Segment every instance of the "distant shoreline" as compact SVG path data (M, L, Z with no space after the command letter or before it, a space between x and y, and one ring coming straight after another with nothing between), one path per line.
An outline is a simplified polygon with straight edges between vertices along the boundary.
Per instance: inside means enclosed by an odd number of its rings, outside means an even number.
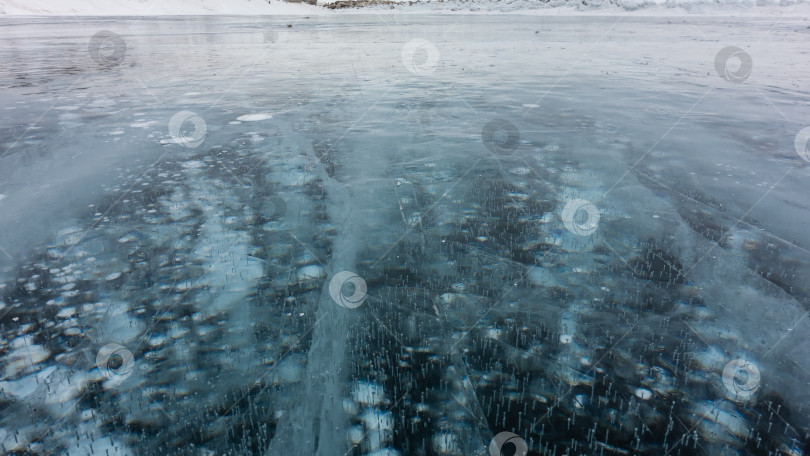
M0 17L63 16L113 17L136 16L142 17L157 16L273 16L328 15L338 12L353 14L388 12L398 14L510 14L562 16L630 14L636 16L713 16L722 15L726 17L810 17L810 4L795 1L785 4L777 0L769 0L767 5L757 4L757 1L711 0L542 0L353 0L301 0L289 2L278 0L244 0L226 5L214 0L180 0L169 3L153 0L114 3L104 0L78 0L69 4L55 0L0 0Z

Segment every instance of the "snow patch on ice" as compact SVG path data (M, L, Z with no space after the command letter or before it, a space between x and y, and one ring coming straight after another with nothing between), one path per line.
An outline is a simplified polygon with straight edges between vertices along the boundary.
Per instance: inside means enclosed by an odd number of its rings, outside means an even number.
M266 120L272 118L272 114L262 113L257 113L255 114L250 114L244 115L237 117L237 121L249 122L254 121Z
M159 123L156 121L148 121L144 122L138 122L130 124L130 127L135 128L146 128L151 127L149 126Z
M203 162L198 160L192 160L184 162L181 166L184 168L189 169L199 168L203 166Z
M105 277L107 281L112 281L117 279L122 276L121 272L113 272L115 273L111 273Z
M354 400L359 403L367 405L377 405L382 403L384 398L384 391L382 386L374 383L366 382L359 382L356 386L353 393Z

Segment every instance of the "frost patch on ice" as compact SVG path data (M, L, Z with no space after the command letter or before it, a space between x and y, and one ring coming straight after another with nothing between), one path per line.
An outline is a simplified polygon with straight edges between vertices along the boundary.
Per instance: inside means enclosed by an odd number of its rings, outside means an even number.
M41 371L27 376L15 381L0 381L0 392L19 398L24 398L35 392L41 383L47 379L56 368L55 366L51 366Z
M7 355L7 363L3 371L3 375L5 378L16 376L24 370L29 369L44 361L50 357L51 352L41 345L33 344L34 345L23 346L14 350ZM28 342L19 342L23 344ZM15 342L19 340L18 338Z
M650 390L642 388L637 388L634 393L635 395L636 396L643 400L648 400L652 398L652 393Z
M237 121L243 121L247 122L264 120L272 118L272 114L262 113L255 114L249 114L237 117Z
M138 122L130 124L130 127L135 128L146 128L151 127L149 126L159 123L156 121L148 121L144 122Z
M384 390L381 386L374 383L364 382L359 382L356 387L353 394L354 400L359 403L369 405L373 405L382 404L384 397Z
M0 194L0 201L4 200L7 196L4 194Z
M317 265L309 265L299 269L297 272L297 276L298 280L303 281L320 279L326 277L326 274L322 266Z
M431 440L433 448L440 454L459 454L459 440L457 435L449 432L442 432L434 435Z
M64 307L57 315L57 317L62 318L68 318L72 317L76 314L76 310L75 307Z
M106 280L108 281L112 281L117 279L123 275L119 272L115 272L106 276Z
M203 162L198 160L193 160L185 162L181 165L184 168L188 169L193 168L199 168L203 166Z
M50 404L62 404L80 396L81 392L84 388L88 380L88 376L83 373L64 370L59 370L56 375L51 375L54 371L50 371L47 376L49 385L45 399L45 403Z
M394 421L393 417L389 412L385 412L373 409L369 409L360 416L360 420L364 423L367 429L376 430L392 430L394 426Z
M385 448L372 452L373 453L368 453L368 456L401 456L400 452L394 449L389 448Z
M349 435L349 441L355 445L359 445L363 441L364 433L362 427L358 426L351 427L348 433Z

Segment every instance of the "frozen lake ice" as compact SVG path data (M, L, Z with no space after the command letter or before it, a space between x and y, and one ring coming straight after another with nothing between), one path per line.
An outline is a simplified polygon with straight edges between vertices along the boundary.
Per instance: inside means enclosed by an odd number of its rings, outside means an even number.
M807 18L640 17L631 15L574 17L384 15L377 14L276 18L19 18L0 21L0 299L0 440L3 453L93 455L434 455L608 455L807 455L810 438L810 200L806 197L810 179L810 71Z

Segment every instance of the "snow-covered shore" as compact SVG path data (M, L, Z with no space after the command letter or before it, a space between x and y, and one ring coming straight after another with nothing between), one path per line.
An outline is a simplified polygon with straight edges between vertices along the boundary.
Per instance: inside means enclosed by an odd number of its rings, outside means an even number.
M0 16L151 16L174 15L291 15L324 13L326 9L303 3L289 3L277 0L270 1L266 0L176 0L170 1L156 0L0 0Z
M304 3L290 3L279 0L180 0L168 2L161 0L73 0L69 1L49 0L0 0L0 16L144 16L189 15L313 15L341 13L376 13L382 11L401 14L416 13L496 13L550 15L597 15L626 14L656 16L687 15L762 16L796 16L810 17L810 2L798 0L556 0L381 0L360 1L358 6L344 7L351 1L339 0L317 0L318 6ZM343 8L331 9L325 6L341 2Z

